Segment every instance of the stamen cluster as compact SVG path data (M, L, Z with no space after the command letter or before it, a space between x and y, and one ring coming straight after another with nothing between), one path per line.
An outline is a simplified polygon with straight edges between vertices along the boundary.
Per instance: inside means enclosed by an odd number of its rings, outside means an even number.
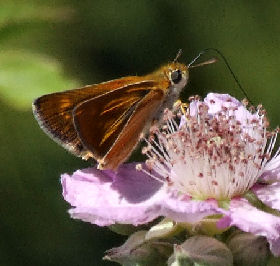
M220 200L229 199L235 196L241 195L253 186L257 181L267 161L270 157L276 140L276 132L267 132L268 123L263 109L260 105L254 112L246 110L246 105L236 105L231 102L233 98L229 98L220 106L216 107L216 103L213 99L207 102L201 102L198 97L192 97L189 107L175 115L169 110L165 110L163 126L151 128L150 137L146 140L148 145L143 149L143 153L147 155L146 165L157 174L146 171L155 178L166 184L170 190L199 199L215 198ZM178 117L182 122L177 123Z

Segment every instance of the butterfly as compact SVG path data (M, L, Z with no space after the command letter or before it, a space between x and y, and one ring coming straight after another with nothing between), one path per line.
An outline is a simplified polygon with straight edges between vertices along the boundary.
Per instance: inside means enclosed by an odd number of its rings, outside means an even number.
M174 61L163 66L157 70L147 75L141 76L129 76L97 84L91 85L76 89L44 95L36 99L33 103L33 113L43 131L63 147L75 155L87 159L92 158L98 161L98 169L109 169L116 170L120 164L124 162L129 156L139 141L141 134L146 132L154 121L160 121L166 108L171 109L188 81L190 64L188 65L176 62L180 54L179 52ZM209 60L198 65L214 63L214 61Z

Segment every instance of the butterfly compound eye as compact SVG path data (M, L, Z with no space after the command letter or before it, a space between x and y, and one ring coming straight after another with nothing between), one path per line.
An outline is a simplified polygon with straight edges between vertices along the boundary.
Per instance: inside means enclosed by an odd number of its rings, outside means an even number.
M178 84L182 79L182 74L180 70L175 70L173 71L172 71L171 75L171 79L174 84Z

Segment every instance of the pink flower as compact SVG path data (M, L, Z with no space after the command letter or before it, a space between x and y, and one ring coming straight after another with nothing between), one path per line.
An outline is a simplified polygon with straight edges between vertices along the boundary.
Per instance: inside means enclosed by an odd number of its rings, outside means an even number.
M196 98L192 100L181 119L180 125L178 125L173 114L167 110L164 119L164 126L153 129L152 134L147 141L147 147L142 150L148 157L146 164L124 164L119 168L117 173L110 171L103 171L92 168L77 171L71 176L67 174L62 175L63 197L74 207L69 211L72 217L102 226L119 223L136 225L146 223L160 216L164 216L179 222L197 222L207 216L219 213L224 215L218 223L218 227L238 226L241 230L266 237L274 255L280 256L280 217L261 210L253 206L242 196L249 190L253 191L261 201L273 209L280 210L280 160L279 149L271 159L277 133L267 131L268 123L261 106L254 112L248 111L244 105L234 98L225 94L217 94L209 93L203 102ZM225 209L218 206L220 201L230 201L229 208Z

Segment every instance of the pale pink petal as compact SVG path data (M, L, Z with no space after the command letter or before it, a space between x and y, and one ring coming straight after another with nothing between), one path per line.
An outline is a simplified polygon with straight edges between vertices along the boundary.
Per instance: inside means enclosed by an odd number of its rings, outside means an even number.
M163 208L162 209L162 213L161 215L172 219L178 222L185 222L194 223L202 219L207 216L215 214L220 213L220 208L219 208L216 200L208 200L204 201L185 199L181 199L173 197L169 195L170 197L165 199L162 203Z
M235 226L246 232L249 232L254 234L266 237L270 245L270 248L273 254L280 257L280 217L275 216L271 214L261 211L248 203L247 200L239 198L241 199L232 199L230 204L230 208L228 211L224 211L225 217L221 219L218 225L221 227L231 226Z
M211 114L216 114L221 111L223 107L232 108L237 108L242 106L241 102L240 102L236 99L228 94L208 93L204 101L208 106L209 108L208 113Z
M182 116L180 120L179 128L183 128L182 127L186 122L186 117L184 116Z
M189 105L190 115L192 116L196 116L198 113L198 108L201 103L201 101L191 101Z
M268 182L280 181L280 155L279 155L275 157L274 157L268 162L267 162L265 166L262 174L260 178L261 179Z
M116 222L125 223L131 223L135 224L142 223L152 220L157 216L155 209L159 207L154 204L158 201L161 201L162 194L160 190L161 184L156 180L151 178L142 172L136 171L135 164L127 164L120 167L117 173L110 171L101 171L94 168L90 168L76 171L72 176L66 174L62 175L61 180L63 188L63 196L74 208L70 210L72 217L100 225L108 225ZM139 217L140 212L143 217Z
M204 99L204 103L208 106L208 114L211 115L215 115L221 111L223 107L232 108L237 108L242 107L247 113L248 111L242 105L238 100L232 97L228 94L209 93ZM190 115L193 116L197 116L199 111L199 107L203 102L196 100L190 102L189 107ZM181 126L186 123L186 117L182 116L179 127L179 128L183 127Z
M253 114L247 110L245 106L239 101L235 98L229 95L230 94L225 94L209 93L205 99L204 98L204 102L207 104L209 108L208 113L214 115L218 113L225 107L229 109L228 111L228 115L234 115L236 120L240 121L248 130L248 121L255 119L255 120L259 120L259 116L257 114ZM252 126L253 128L253 123Z
M136 225L146 223L160 216L165 216L178 221L192 222L197 221L206 216L216 213L218 208L216 201L192 201L188 198L184 199L180 199L174 196L156 180L143 173L135 170L135 164L126 164L121 166L116 174L111 171L102 171L91 168L77 171L71 176L67 174L62 175L63 197L74 207L69 211L72 217L95 224L102 226L118 223L132 224Z
M252 189L259 199L264 203L274 209L280 210L280 183L277 182L270 185L257 185L252 188Z
M192 116L197 116L198 114L198 108L201 103L201 101L191 101L189 105L189 109L191 117ZM187 121L186 117L183 115L180 120L179 128L183 128L182 127Z

